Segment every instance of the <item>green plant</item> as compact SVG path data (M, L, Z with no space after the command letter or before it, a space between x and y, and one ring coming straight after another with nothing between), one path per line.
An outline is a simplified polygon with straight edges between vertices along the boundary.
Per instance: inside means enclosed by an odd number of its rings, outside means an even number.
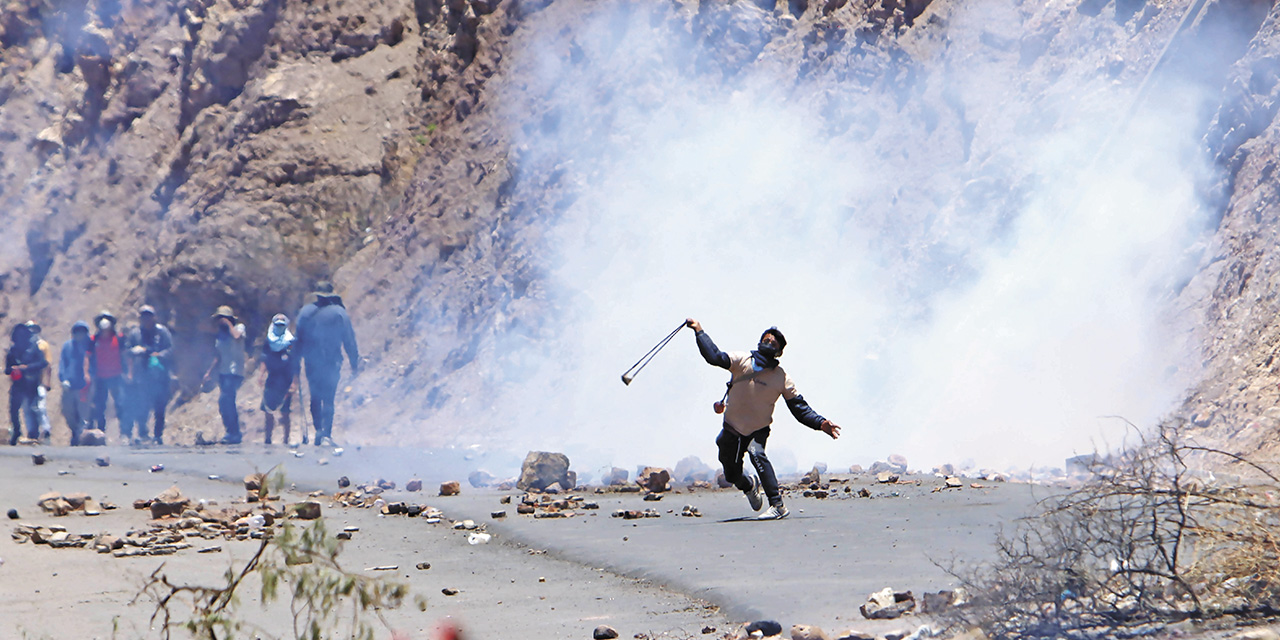
M292 637L298 640L318 640L322 637L372 640L375 630L369 619L370 613L386 626L381 610L399 607L408 595L408 587L403 584L348 572L339 565L340 541L329 535L322 519L303 529L287 524L278 534L265 538L251 559L242 568L229 567L224 575L225 584L209 587L172 583L163 572L164 564L155 570L139 595L150 595L157 605L150 621L164 639L170 639L173 628L185 629L197 640L226 640L249 627L237 614L240 603L237 594L249 576L256 574L261 582L261 602L264 607L283 597L287 599L292 617ZM183 600L189 601L191 617L176 621L176 604ZM274 637L268 629L253 629L257 637ZM345 636L337 631L345 625Z

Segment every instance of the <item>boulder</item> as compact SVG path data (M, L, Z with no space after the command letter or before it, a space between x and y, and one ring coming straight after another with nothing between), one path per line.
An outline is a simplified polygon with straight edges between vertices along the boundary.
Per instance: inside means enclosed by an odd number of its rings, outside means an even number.
M900 468L902 472L906 473L907 464L907 460L904 456L897 454L892 454L887 457L887 461L889 464Z
M405 486L406 491L411 492L417 492L422 490L423 483L422 479L414 478L408 481Z
M955 466L949 463L945 463L935 468L935 473L945 476L952 476L956 475Z
M175 485L163 491L151 500L148 506L150 510L152 519L158 519L173 516L180 516L190 503L190 500L183 495L178 487Z
M963 482L960 478L953 476L949 476L944 479L944 483L947 488L960 488L963 486Z
M713 469L695 456L689 456L680 460L676 465L674 472L674 477L680 482L688 484L699 481L710 481L713 477Z
M944 590L934 593L924 593L921 602L921 614L935 614L943 612L953 605L956 599L956 595L954 591L948 590Z
M602 477L601 483L607 486L617 486L627 484L629 476L629 471L616 467L612 467L608 473Z
M896 483L901 477L896 473L887 470L885 471L881 471L877 473L876 480L879 483Z
M886 588L869 596L868 602L860 607L860 612L866 619L895 619L914 610L916 603L912 592L895 592L886 586Z
M636 482L641 487L647 491L653 493L660 493L670 490L671 472L664 468L652 467L645 467L639 475Z
M779 622L771 620L762 620L749 623L744 626L743 631L748 635L758 632L764 637L769 637L780 636L782 632L782 628Z
M493 475L486 471L482 470L478 470L471 473L468 477L469 484L474 488L486 488L493 484L496 479Z
M830 640L830 638L821 628L809 625L796 624L792 626L790 633L792 640Z
M857 464L853 464L849 470L850 474L857 475L861 475L864 471L863 467Z
M449 481L441 484L439 491L439 496L454 496L460 494L460 483L457 481Z
M722 470L717 473L715 480L716 486L722 489L726 489L735 486L727 480Z
M80 510L85 508L87 502L93 500L89 494L81 492L66 494L64 498L71 506L73 510Z
M906 473L906 465L898 465L883 461L877 461L869 468L868 472L872 474L878 474L887 471L894 472L900 474Z
M254 473L244 476L244 486L246 491L257 492L266 484L266 475L262 473Z
M105 446L107 443L106 435L104 431L96 429L89 429L81 433L80 438L78 442L80 446Z
M569 474L569 460L567 456L561 453L530 451L523 462L521 474L517 483L517 488L526 491L543 491L557 484L570 490L575 485Z
M619 637L618 631L607 625L600 625L593 630L593 640L611 640Z
M309 520L318 519L321 515L321 506L319 502L313 501L305 501L291 506L294 516L300 519Z
M800 483L805 485L814 484L821 484L821 475L822 471L816 466L808 472L801 478Z

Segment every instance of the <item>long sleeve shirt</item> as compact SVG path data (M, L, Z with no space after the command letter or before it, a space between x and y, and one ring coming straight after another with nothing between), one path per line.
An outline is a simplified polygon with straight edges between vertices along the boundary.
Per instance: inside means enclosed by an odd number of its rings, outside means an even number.
M771 425L774 408L779 397L783 398L794 418L802 424L818 431L825 419L812 409L797 390L793 381L776 360L771 360L752 352L722 352L705 332L700 331L695 335L699 351L708 363L731 371L731 381L726 402L725 424L741 435L746 436Z

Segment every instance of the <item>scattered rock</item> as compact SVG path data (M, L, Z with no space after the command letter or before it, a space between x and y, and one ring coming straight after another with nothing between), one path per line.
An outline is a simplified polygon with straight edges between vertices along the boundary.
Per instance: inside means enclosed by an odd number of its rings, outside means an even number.
M837 637L837 640L876 640L876 635L851 629L843 632Z
M607 625L600 625L593 630L593 640L611 640L619 637L618 631Z
M406 483L405 490L409 492L417 492L422 490L423 480L416 478L410 480Z
M246 491L255 492L260 491L262 487L266 485L266 475L262 473L252 473L244 477L244 487Z
M337 483L340 488L346 488L350 487L350 481L347 476L343 476L338 479Z
M305 501L291 506L294 516L300 519L309 520L318 519L321 515L321 506L319 502L313 501Z
M901 473L905 473L907 468L907 459L903 456L899 454L892 454L887 457L887 461L889 464L899 468Z
M960 478L953 476L949 476L945 478L944 483L947 488L960 488L963 486L963 482Z
M830 640L830 638L821 628L813 626L797 624L792 626L790 633L792 640Z
M943 612L952 606L956 600L956 592L949 590L944 590L934 593L924 593L921 600L921 614L935 614Z
M758 631L764 637L779 636L782 632L782 628L779 622L771 620L762 620L749 623L744 628L745 633L749 635Z
M863 467L857 464L853 464L849 470L850 474L857 475L861 475L864 471Z
M670 490L670 473L667 469L655 467L646 467L641 472L636 482L640 487L649 492L654 493L660 493Z
M471 473L468 477L469 484L474 488L486 488L493 484L496 478L491 474L486 471L478 470Z
M869 490L865 488L861 488L857 493L858 497L863 498L870 498L871 494Z
M44 454L32 454L32 459L33 465L38 466L45 465L46 459Z
M448 481L440 485L439 494L441 496L454 496L460 494L460 483L457 481Z
M715 480L716 486L722 489L725 489L733 487L732 483L728 482L723 472L724 471L717 472Z
M644 501L659 501L663 499L663 494L659 493L647 493L643 498Z
M147 506L150 510L152 519L159 519L167 517L181 515L191 501L183 495L177 485L173 485L153 498Z
M558 484L566 490L572 490L576 483L570 478L569 461L567 456L561 453L531 451L527 455L522 465L521 474L517 483L518 488L525 491L544 491L554 485Z
M79 441L79 446L106 446L106 435L104 431L96 429L90 429L82 432Z
M384 491L391 491L396 489L396 483L389 481L380 478L376 483L376 486L380 489Z
M876 481L883 484L896 483L901 477L896 473L887 470L878 472L876 476Z
M431 568L431 564L428 562L420 562L415 565L415 569L422 571L428 570Z
M890 588L886 588L870 595L867 603L860 607L861 614L868 619L895 619L913 610L916 603L913 595L910 591L904 592L895 592Z
M155 473L164 471L165 468L163 464L157 464L150 467L150 472Z
M9 519L14 520L19 519L19 512L15 509L12 508L8 510L7 515Z
M441 590L442 594L446 596L455 596L460 592L456 589L446 587Z
M102 456L95 459L95 464L99 467L106 467L110 466L110 460L109 456Z
M505 518L507 514L505 510L500 510L496 511L491 511L491 518L498 519Z

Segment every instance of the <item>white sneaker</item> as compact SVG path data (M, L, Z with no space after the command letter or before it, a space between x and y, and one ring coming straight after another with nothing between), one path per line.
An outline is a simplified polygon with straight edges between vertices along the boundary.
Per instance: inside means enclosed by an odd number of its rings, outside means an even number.
M759 512L763 506L765 497L759 478L752 475L752 488L746 493L751 509L756 512Z
M759 515L756 519L761 520L778 520L783 519L789 516L789 510L783 505L771 506L769 508Z

